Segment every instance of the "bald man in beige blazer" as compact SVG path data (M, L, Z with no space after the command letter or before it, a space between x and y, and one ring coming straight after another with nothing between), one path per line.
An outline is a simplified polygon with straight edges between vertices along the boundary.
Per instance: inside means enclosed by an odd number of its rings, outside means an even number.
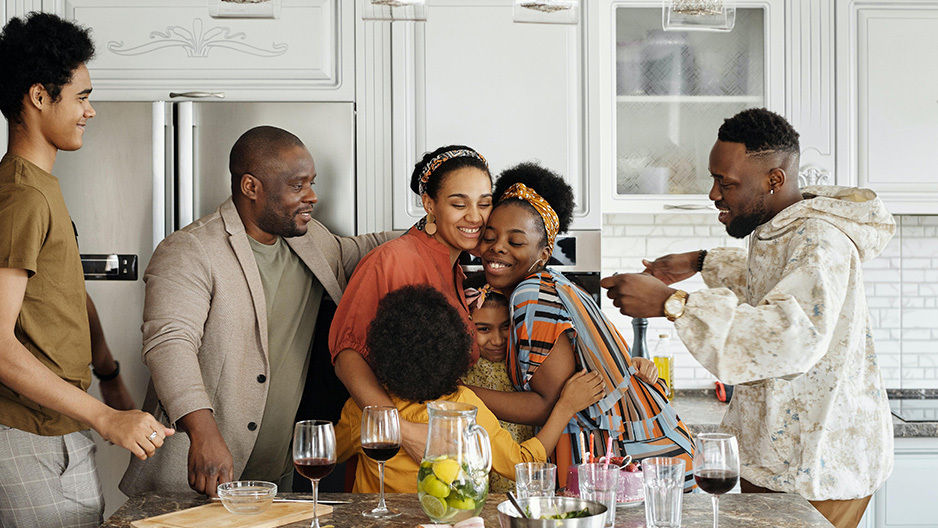
M316 174L312 157L297 137L275 127L258 127L245 133L233 146L230 163L233 195L215 211L167 237L157 248L145 273L146 293L143 322L143 360L152 373L144 408L165 424L174 424L182 433L169 438L157 454L146 461L132 460L119 487L129 496L142 491L193 491L214 496L217 484L240 477L288 482L292 475L288 452L293 422L309 363L309 347L320 299L325 295L337 303L356 264L368 251L394 236L394 232L348 237L335 236L309 215L317 199L312 187ZM329 332L327 325L314 331Z

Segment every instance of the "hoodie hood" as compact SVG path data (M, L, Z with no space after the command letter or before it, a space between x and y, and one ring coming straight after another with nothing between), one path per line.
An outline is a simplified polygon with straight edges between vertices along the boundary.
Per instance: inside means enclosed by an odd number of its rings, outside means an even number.
M810 186L802 189L804 199L784 209L771 220L757 229L754 235L763 240L773 238L786 231L793 223L811 218L827 221L835 226L847 235L857 247L861 261L865 262L874 258L883 251L895 232L896 226L893 216L887 211L883 203L872 190L859 188L835 186Z

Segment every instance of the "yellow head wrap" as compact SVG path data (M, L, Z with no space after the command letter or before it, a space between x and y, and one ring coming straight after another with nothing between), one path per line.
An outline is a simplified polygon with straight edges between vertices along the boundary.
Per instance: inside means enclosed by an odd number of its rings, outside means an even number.
M502 201L511 198L519 198L529 203L538 213L542 219L546 230L548 250L552 253L559 229L559 220L558 216L547 201L532 189L520 182L514 184L506 190L500 199Z

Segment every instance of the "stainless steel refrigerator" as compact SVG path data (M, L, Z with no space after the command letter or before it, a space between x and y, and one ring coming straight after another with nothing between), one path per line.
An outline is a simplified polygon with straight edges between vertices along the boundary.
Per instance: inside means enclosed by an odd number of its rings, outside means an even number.
M122 374L138 406L142 404L149 373L141 362L141 329L144 294L143 273L155 246L169 233L215 210L230 194L228 152L240 134L257 125L274 125L293 132L303 141L313 155L318 176L314 188L320 198L313 215L337 234L355 235L355 123L353 103L321 103L161 102L92 102L98 115L89 122L80 151L59 153L53 173L58 177L68 208L79 234L79 247L82 254L137 256L138 277L134 280L88 280L86 286L97 307L111 351L121 364ZM125 500L116 487L129 459L127 452L98 440L98 464L109 514ZM116 268L104 258L98 278L129 276L122 259ZM95 385L91 392L98 396Z

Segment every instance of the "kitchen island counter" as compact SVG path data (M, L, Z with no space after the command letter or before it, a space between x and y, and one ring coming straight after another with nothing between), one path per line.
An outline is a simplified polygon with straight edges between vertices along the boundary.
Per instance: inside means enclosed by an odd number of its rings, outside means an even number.
M720 501L720 528L827 528L832 527L805 499L793 494L734 494L723 496ZM320 525L332 525L336 528L413 528L422 523L431 523L419 506L416 494L387 494L387 506L401 511L402 515L389 521L370 520L362 516L361 511L373 508L377 501L377 494L348 494L322 493L322 499L351 500L351 504L335 505L331 515L320 518ZM199 505L207 502L204 497L150 493L132 497L104 523L103 528L132 528L132 521ZM708 528L712 526L711 502L708 495L698 493L684 496L682 527L688 528ZM644 507L618 508L615 528L639 528L645 526ZM505 500L504 494L492 494L486 503L482 513L487 528L499 528L496 505ZM308 527L310 522L305 521L286 525L293 528ZM281 497L309 498L309 495L280 494Z
M719 401L715 398L713 390L705 389L677 390L671 403L677 413L688 427L692 434L708 432L717 432L728 404ZM906 422L892 415L894 434L895 438L933 438L938 437L938 422ZM909 398L932 399L938 396L930 390L902 391L888 390L889 399L898 398Z

